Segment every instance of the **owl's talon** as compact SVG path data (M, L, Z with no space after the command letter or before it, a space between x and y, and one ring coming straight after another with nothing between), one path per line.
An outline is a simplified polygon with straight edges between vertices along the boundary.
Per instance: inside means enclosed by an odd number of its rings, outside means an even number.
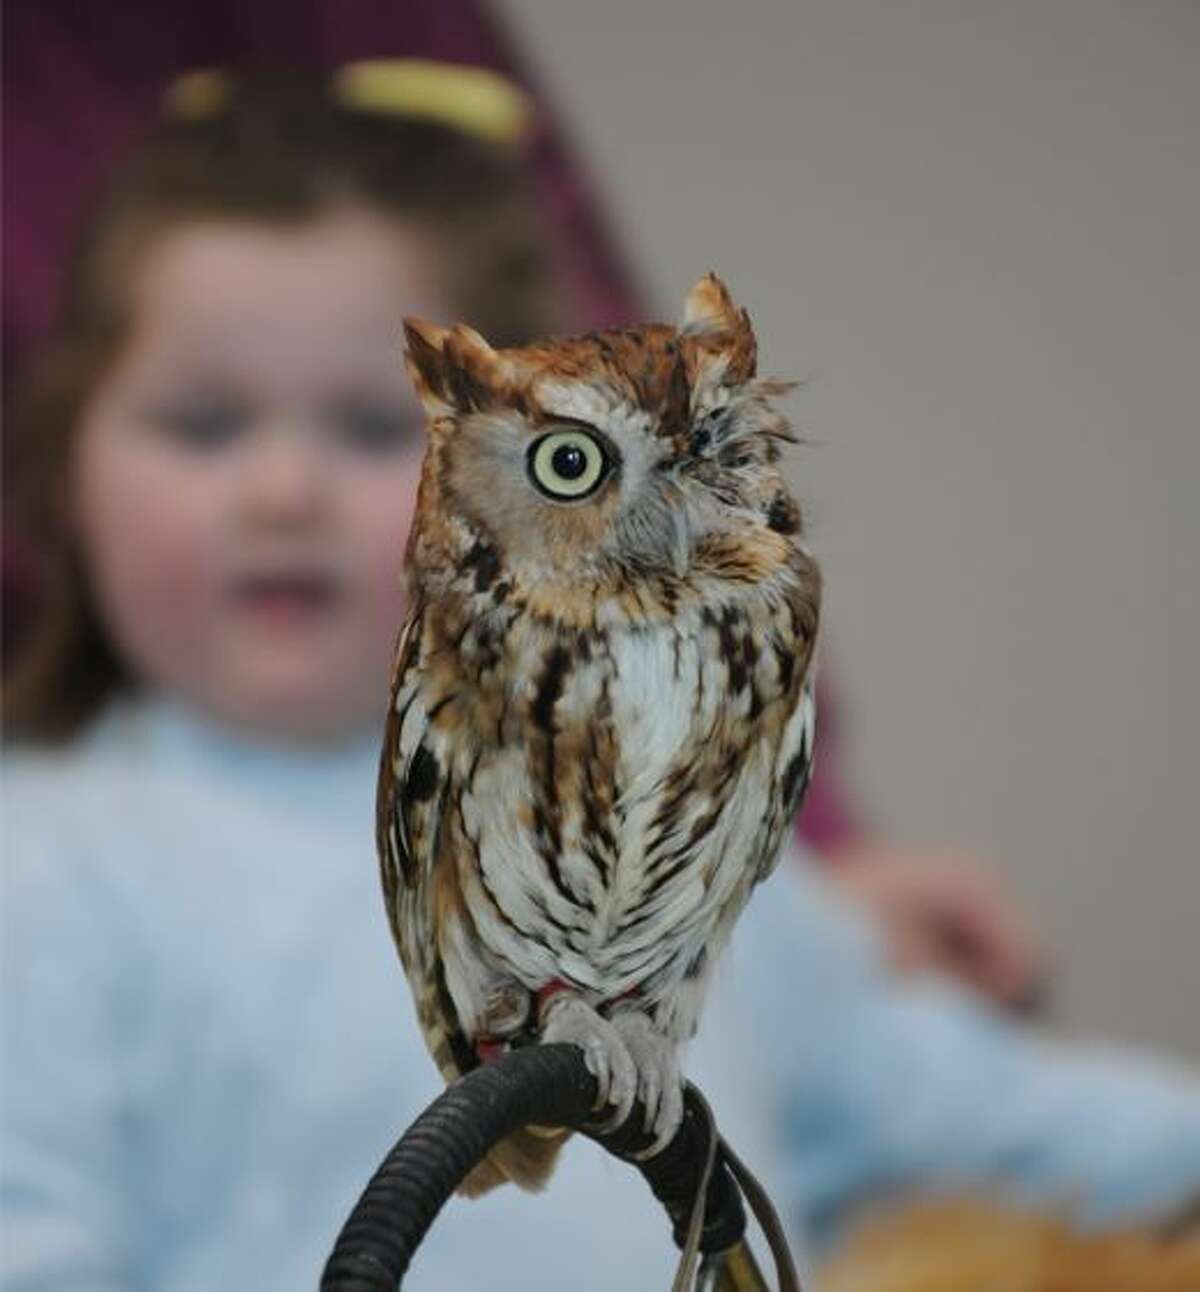
M655 1126L647 1129L657 1129L657 1136L650 1147L634 1155L636 1160L645 1160L657 1156L674 1138L683 1120L684 1112L684 1090L681 1078L677 1078L675 1082L665 1087Z
M630 1054L637 1076L637 1097L644 1107L644 1130L655 1137L651 1146L634 1156L640 1160L654 1157L672 1140L683 1119L683 1089L677 1044L658 1030L645 1014L634 1008L614 1014L612 1023Z
M583 1052L585 1064L596 1080L598 1089L594 1112L613 1104L615 1112L605 1125L619 1126L628 1118L638 1091L638 1079L636 1067L617 1029L578 996L559 993L548 1002L542 1013L541 1040L542 1044L563 1043L577 1045Z

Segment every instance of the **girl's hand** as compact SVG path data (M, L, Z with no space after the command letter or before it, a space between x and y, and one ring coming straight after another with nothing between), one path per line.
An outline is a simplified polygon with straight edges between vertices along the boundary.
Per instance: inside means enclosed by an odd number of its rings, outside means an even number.
M1045 958L1026 916L1007 895L994 873L970 854L946 847L903 847L874 843L857 843L828 855L830 877L851 897L869 910L879 923L896 969L903 972L937 970L959 979L1002 1006L1026 1012L1039 1004L1046 972Z

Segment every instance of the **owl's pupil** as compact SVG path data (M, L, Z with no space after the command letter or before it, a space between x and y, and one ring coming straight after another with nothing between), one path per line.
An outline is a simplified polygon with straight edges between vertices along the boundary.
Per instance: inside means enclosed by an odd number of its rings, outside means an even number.
M576 445L564 444L554 450L551 460L552 469L560 478L571 480L579 478L587 468L587 460L583 450Z

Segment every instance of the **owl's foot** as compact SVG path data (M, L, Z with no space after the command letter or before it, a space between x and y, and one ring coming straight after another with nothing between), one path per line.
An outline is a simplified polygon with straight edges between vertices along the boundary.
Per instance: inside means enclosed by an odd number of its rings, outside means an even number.
M645 1111L644 1130L656 1137L652 1145L635 1156L640 1159L653 1158L671 1141L683 1120L684 1102L678 1044L659 1031L645 1014L635 1009L625 1009L613 1014L611 1020L630 1055L637 1073L637 1096Z
M582 1049L586 1066L597 1080L598 1092L595 1111L610 1105L616 1107L611 1123L618 1126L628 1118L638 1091L638 1075L632 1058L616 1027L578 996L563 992L555 995L544 1005L541 1015L540 1039L543 1044L560 1043L574 1044Z

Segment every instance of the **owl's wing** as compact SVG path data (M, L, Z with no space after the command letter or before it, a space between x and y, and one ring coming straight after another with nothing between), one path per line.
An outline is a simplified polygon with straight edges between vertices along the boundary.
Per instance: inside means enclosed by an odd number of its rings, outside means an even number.
M451 862L443 819L451 796L452 741L433 721L452 696L439 695L425 668L425 613L420 603L412 611L399 639L378 784L376 831L387 917L414 996L418 1019L429 1050L448 1082L477 1065L478 1059L467 1038L447 986L438 925L438 867Z
M448 783L449 752L445 740L433 728L420 666L424 622L423 607L415 606L400 636L381 760L377 797L376 831L384 891L389 913L394 918L399 891L428 881L434 865Z
M775 869L783 850L780 845L785 834L802 802L812 776L815 727L815 700L813 679L810 675L804 683L799 702L784 728L775 762L776 793L773 797L780 809L780 818L771 831L772 840L760 861L756 882L761 882Z

